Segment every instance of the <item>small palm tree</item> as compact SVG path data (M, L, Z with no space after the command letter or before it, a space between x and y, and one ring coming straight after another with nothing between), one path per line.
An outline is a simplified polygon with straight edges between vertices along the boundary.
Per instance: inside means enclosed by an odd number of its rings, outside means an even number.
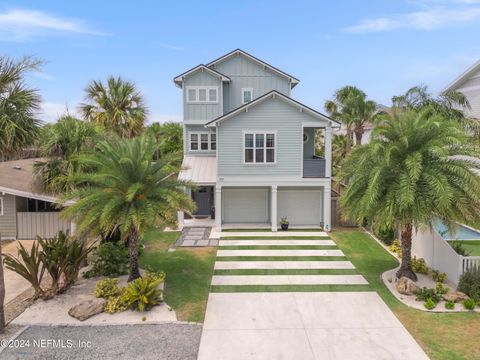
M40 123L35 114L40 108L40 97L37 90L27 87L24 82L24 77L27 72L33 70L38 70L41 62L30 57L26 57L19 61L15 61L6 57L0 57L0 159L5 159L14 155L28 146L32 145L35 141Z
M133 83L120 78L108 77L106 85L99 81L93 81L86 89L86 97L87 103L81 104L81 110L86 121L90 121L102 126L106 129L115 132L119 137L128 138L138 136L143 130L146 119L147 111L142 96Z
M189 196L182 190L191 184L177 180L175 174L170 172L169 157L165 156L158 161L152 160L159 145L149 136L142 136L131 139L111 139L97 144L96 148L79 155L77 161L86 168L95 169L90 172L80 172L72 177L78 188L65 198L65 202L74 201L73 205L68 206L63 212L64 217L74 219L77 223L79 232L87 234L104 234L119 229L124 240L128 243L130 252L129 281L139 278L138 257L138 245L140 239L148 228L176 224L176 210L194 211L194 204Z
M480 178L475 171L480 170L480 164L471 157L479 157L479 151L471 145L470 140L460 126L456 123L445 119L440 115L427 109L420 112L412 111L396 111L391 115L387 115L373 131L371 141L368 145L356 148L351 153L342 169L343 178L349 185L342 194L340 202L346 216L360 223L366 219L380 230L386 230L395 226L401 232L402 256L401 266L397 273L398 277L405 276L416 281L416 276L411 266L412 231L416 228L430 226L436 217L453 227L455 221L471 221L480 217Z

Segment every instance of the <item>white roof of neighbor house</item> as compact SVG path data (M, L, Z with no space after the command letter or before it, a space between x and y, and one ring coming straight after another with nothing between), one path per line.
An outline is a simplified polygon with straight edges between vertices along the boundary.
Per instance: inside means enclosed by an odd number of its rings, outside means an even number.
M205 185L210 184L216 184L216 156L197 156L187 155L183 158L182 169L179 174L179 180L188 181L192 182L196 184L201 184Z
M479 70L480 70L480 60L479 60L465 71L445 88L444 91L453 91L455 90Z

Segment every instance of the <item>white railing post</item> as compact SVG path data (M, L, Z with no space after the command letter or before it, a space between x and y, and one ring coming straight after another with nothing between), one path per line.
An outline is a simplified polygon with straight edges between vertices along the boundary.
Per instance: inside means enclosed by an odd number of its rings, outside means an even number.
M276 232L277 230L277 185L272 185L271 188L271 226L272 232Z

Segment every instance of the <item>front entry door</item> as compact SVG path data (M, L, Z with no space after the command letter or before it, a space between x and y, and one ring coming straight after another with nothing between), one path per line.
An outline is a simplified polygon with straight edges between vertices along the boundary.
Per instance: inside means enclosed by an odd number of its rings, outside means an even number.
M211 187L200 187L196 189L198 190L193 191L192 194L197 207L197 212L196 210L195 215L210 215L211 209Z

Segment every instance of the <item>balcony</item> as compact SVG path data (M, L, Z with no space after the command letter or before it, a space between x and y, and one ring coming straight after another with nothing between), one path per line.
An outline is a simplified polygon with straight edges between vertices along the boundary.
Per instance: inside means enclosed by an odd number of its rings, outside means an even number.
M303 161L303 177L306 178L314 178L325 177L325 173L326 163L325 159L317 156L312 156L312 158L304 158Z

